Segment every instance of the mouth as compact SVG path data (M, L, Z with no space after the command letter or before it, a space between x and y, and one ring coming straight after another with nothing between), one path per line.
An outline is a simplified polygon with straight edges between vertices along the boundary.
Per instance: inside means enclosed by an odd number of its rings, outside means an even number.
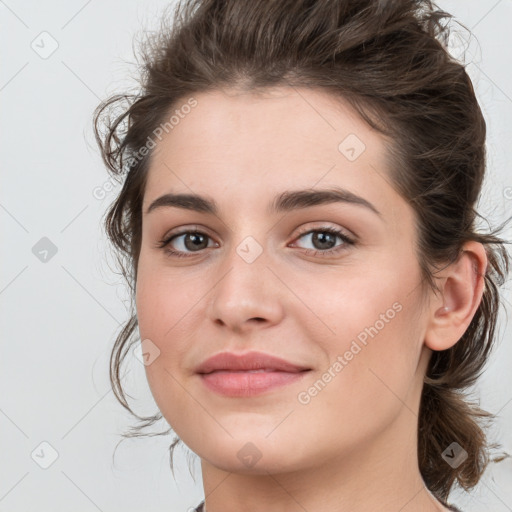
M279 371L293 373L297 373L311 368L294 363L273 355L260 352L253 351L239 354L231 352L221 352L205 360L195 369L196 373L203 374L207 374L216 371L228 371L232 372L239 371Z
M206 373L199 373L201 380L207 388L215 393L223 396L236 398L251 397L270 393L286 386L298 383L311 370L307 369L295 372L291 372L268 369L244 370L217 370Z
M231 397L247 397L259 395L296 383L302 379L312 368L296 364L274 355L255 351L245 353L221 352L203 361L195 370L207 389L221 395Z
M228 368L224 369L213 370L208 372L197 372L201 375L209 375L213 373L261 373L270 372L291 373L300 373L303 371L309 371L309 369L306 369L294 372L275 369L273 368L242 370Z

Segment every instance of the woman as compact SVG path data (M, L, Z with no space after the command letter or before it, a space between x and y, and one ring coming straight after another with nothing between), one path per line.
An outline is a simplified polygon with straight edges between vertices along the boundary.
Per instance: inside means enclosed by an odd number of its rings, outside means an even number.
M99 105L95 113L96 136L106 164L114 176L125 176L122 189L106 218L107 233L117 249L134 298L134 314L117 339L111 357L111 379L117 398L130 410L119 380L119 367L132 346L140 340L148 382L161 413L140 419L145 427L164 417L177 435L170 451L181 441L200 457L205 499L196 509L209 512L260 511L457 511L447 500L454 482L468 490L477 484L489 460L482 421L492 416L466 400L461 392L478 378L493 344L500 299L498 287L504 282L510 262L502 238L476 231L476 205L485 171L485 122L465 67L446 53L448 30L441 22L451 16L427 1L293 0L242 2L238 0L192 0L178 5L171 28L166 25L143 46L142 88L139 96L116 96ZM131 100L123 113L108 114L123 99Z

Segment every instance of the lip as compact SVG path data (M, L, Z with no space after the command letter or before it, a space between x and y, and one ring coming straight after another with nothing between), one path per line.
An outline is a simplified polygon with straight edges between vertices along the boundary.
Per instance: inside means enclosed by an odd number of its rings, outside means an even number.
M259 352L251 352L239 355L228 352L222 352L206 360L197 367L196 372L204 383L210 390L225 396L238 397L248 397L262 394L276 388L301 380L310 369L304 366L295 364L278 357Z
M278 371L292 373L297 373L310 368L292 363L281 358L260 352L253 351L241 354L229 352L221 352L207 359L196 368L196 373L205 374L215 371L235 371L266 370Z

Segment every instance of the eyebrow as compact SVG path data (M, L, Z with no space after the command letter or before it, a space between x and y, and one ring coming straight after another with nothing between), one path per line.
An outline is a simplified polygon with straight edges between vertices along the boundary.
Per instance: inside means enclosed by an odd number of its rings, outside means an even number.
M267 211L270 214L274 214L326 204L339 203L346 203L364 207L373 212L377 215L382 218L381 212L371 203L365 199L345 189L338 187L331 187L331 188L316 190L311 189L290 191L286 191L278 195L274 199L269 205ZM167 193L154 200L146 210L146 214L163 207L175 207L214 215L218 216L219 210L217 204L213 199L195 194L179 194Z

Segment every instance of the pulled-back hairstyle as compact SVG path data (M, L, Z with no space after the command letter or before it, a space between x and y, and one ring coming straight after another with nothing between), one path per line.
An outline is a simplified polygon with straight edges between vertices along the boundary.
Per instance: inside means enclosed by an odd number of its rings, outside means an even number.
M422 275L422 291L439 291L435 282L436 273L457 259L466 240L483 243L488 257L483 298L465 333L451 349L433 352L424 381L418 421L418 447L419 469L427 487L438 498L445 501L455 481L466 490L475 487L491 458L484 428L494 416L468 401L464 390L475 383L487 361L495 342L500 300L499 288L507 279L510 261L504 244L510 243L495 235L505 226L485 234L477 231L476 218L484 219L475 208L482 186L486 164L486 124L464 64L448 53L450 15L430 1L396 0L191 0L175 4L173 17L163 15L161 30L149 34L140 46L139 76L141 89L133 94L117 94L99 104L94 113L94 131L106 167L123 188L109 208L104 225L124 275L134 297L141 240L143 195L152 151L148 147L163 125L168 133L170 115L199 92L236 87L246 92L277 86L317 88L349 102L369 125L383 135L389 155L390 183L414 210L417 238L416 252ZM131 347L138 341L136 311L132 301L132 315L117 336L110 358L110 377L115 396L141 423L124 437L143 435L138 432L162 418L161 412L149 417L136 415L128 404L120 381L120 368ZM468 458L455 469L440 454L454 441L467 451ZM171 465L173 449L180 440L176 437L170 447Z

